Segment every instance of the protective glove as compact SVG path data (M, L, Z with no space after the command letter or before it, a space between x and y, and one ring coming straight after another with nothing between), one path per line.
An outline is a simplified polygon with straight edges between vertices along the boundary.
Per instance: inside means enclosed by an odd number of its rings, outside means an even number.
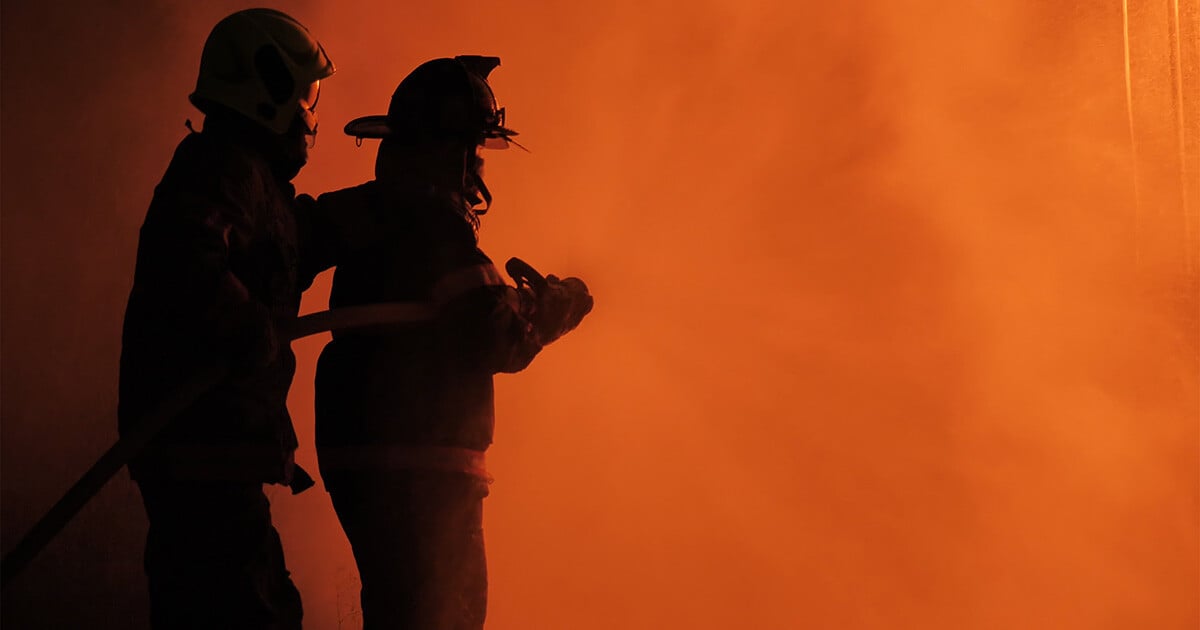
M575 276L560 280L555 274L544 277L525 261L514 257L506 262L505 269L517 284L517 295L519 299L519 313L532 324L534 336L539 344L543 346L552 342L574 329L593 308L594 303L585 283Z
M529 316L540 344L546 345L563 336L578 326L582 320L593 309L594 301L586 285L581 279L574 277L560 279L554 275L548 275L543 289L535 295L535 309Z

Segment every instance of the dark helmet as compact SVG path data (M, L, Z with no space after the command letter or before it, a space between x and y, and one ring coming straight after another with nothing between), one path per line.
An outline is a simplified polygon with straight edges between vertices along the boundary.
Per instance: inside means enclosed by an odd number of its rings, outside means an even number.
M440 58L423 63L409 74L398 86L391 99L387 115L377 115L358 118L346 124L345 133L358 138L393 138L403 142L424 139L459 139L469 146L480 143L490 148L506 148L517 132L505 127L505 109L497 106L494 94L487 81L489 73L501 63L498 57L463 55L452 58Z

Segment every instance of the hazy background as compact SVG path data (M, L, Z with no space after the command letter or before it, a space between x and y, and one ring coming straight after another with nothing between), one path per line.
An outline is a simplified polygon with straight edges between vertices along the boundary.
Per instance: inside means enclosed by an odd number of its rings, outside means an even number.
M547 272L583 276L597 297L596 311L520 375L498 377L497 442L488 454L495 481L485 516L492 586L488 629L1194 629L1200 621L1200 421L1197 258L1200 199L1200 9L1190 0L1074 0L795 2L791 1L397 2L274 2L312 29L338 65L321 98L321 135L298 189L314 193L362 182L371 175L375 146L340 135L348 118L382 112L398 80L424 59L466 53L502 56L492 85L531 152L488 155L488 183L498 199L483 224L482 245L498 262L517 254ZM120 323L132 275L137 233L152 192L185 128L200 50L211 25L248 2L5 2L2 6L2 187L2 545L5 552L114 439ZM146 522L136 490L123 471L3 594L4 628L146 628L146 597L140 562ZM356 570L321 487L297 497L272 488L273 507L311 628L358 628ZM312 368L324 338L296 344L300 362L291 403L302 445L298 458L313 471ZM328 274L306 296L305 311L325 308Z

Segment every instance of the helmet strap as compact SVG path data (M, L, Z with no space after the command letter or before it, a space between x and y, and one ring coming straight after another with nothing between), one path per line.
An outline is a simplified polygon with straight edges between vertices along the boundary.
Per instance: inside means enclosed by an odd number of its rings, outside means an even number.
M473 184L479 195L484 200L484 206L480 209L470 208L477 215L483 215L487 213L492 202L492 196L482 177L479 172L478 164L474 148L464 151L464 165L463 190L464 192Z
M473 173L472 175L475 185L478 189L480 195L484 200L485 204L483 208L475 211L479 215L486 214L489 209L492 202L492 196L483 179L478 173Z

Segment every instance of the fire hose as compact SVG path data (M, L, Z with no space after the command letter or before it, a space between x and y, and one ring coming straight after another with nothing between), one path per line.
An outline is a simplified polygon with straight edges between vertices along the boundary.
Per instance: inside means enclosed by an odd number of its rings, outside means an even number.
M231 366L226 363L214 363L202 367L195 376L151 409L143 418L137 429L124 435L103 454L91 467L3 558L0 570L0 586L5 586L26 567L99 491L177 417L203 395L225 379ZM428 321L437 315L436 305L412 302L408 303L385 303L339 308L298 317L283 328L281 336L290 341L324 332ZM505 268L519 285L545 286L545 279L525 262L513 257Z

